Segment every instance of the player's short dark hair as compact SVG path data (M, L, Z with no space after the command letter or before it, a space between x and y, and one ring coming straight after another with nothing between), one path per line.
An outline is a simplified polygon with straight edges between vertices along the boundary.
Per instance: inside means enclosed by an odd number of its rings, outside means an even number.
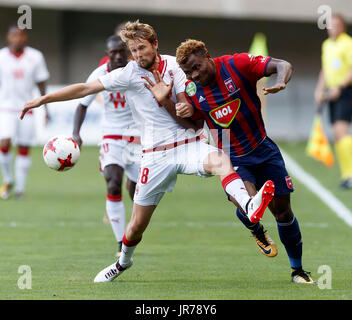
M185 40L187 41L182 42L179 46L176 51L176 58L177 62L179 65L187 63L188 60L191 54L193 54L204 57L208 55L208 51L204 43L204 42L196 40L190 39Z
M115 35L111 35L106 41L106 46L108 46L110 42L114 42L117 43L122 42L123 44L123 42L120 36Z

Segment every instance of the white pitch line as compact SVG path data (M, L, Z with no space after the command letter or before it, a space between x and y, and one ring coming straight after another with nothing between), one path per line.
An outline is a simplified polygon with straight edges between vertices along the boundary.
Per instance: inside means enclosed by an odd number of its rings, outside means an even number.
M352 227L352 212L338 199L317 180L312 176L308 173L300 166L285 152L280 148L286 164L287 170L298 180L303 184L323 202L333 211L335 212L337 216L341 218L345 223Z

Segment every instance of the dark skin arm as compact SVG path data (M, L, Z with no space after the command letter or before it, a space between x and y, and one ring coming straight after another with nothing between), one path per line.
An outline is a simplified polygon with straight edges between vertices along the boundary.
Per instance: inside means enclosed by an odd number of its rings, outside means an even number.
M44 82L40 82L38 83L37 84L38 88L40 92L40 95L43 96L46 94L46 83ZM45 124L47 125L50 120L50 118L47 106L45 104L44 108L45 107L46 116L45 117Z
M82 140L80 136L80 130L85 118L87 110L87 106L80 104L79 104L76 109L74 117L74 118L73 139L77 142L80 148L81 148L82 142Z
M277 93L278 92L286 88L286 85L289 81L293 72L293 68L291 64L288 61L272 58L269 63L268 63L266 72L266 76L269 76L276 73L277 75L276 79L276 83L271 87L265 88L263 88L264 95Z

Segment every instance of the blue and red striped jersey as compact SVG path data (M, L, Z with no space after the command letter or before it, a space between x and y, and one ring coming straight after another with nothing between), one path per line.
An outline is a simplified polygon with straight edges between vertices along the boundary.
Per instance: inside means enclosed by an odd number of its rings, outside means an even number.
M261 112L261 103L256 91L256 82L265 75L267 65L271 58L262 56L254 56L247 53L241 53L239 54L229 55L218 57L213 59L216 66L216 76L214 81L208 86L201 86L200 84L190 81L186 81L186 88L185 92L187 100L196 108L194 119L199 118L204 118L218 147L223 149L228 155L236 157L246 155L258 146L266 137L266 133Z

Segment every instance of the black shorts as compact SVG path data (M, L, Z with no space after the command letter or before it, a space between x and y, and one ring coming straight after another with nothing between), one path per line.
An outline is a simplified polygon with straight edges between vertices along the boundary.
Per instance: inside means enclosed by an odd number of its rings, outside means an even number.
M341 95L337 100L333 102L329 102L330 120L332 124L335 122L339 120L343 120L348 122L352 122L352 86L349 86L342 90Z

